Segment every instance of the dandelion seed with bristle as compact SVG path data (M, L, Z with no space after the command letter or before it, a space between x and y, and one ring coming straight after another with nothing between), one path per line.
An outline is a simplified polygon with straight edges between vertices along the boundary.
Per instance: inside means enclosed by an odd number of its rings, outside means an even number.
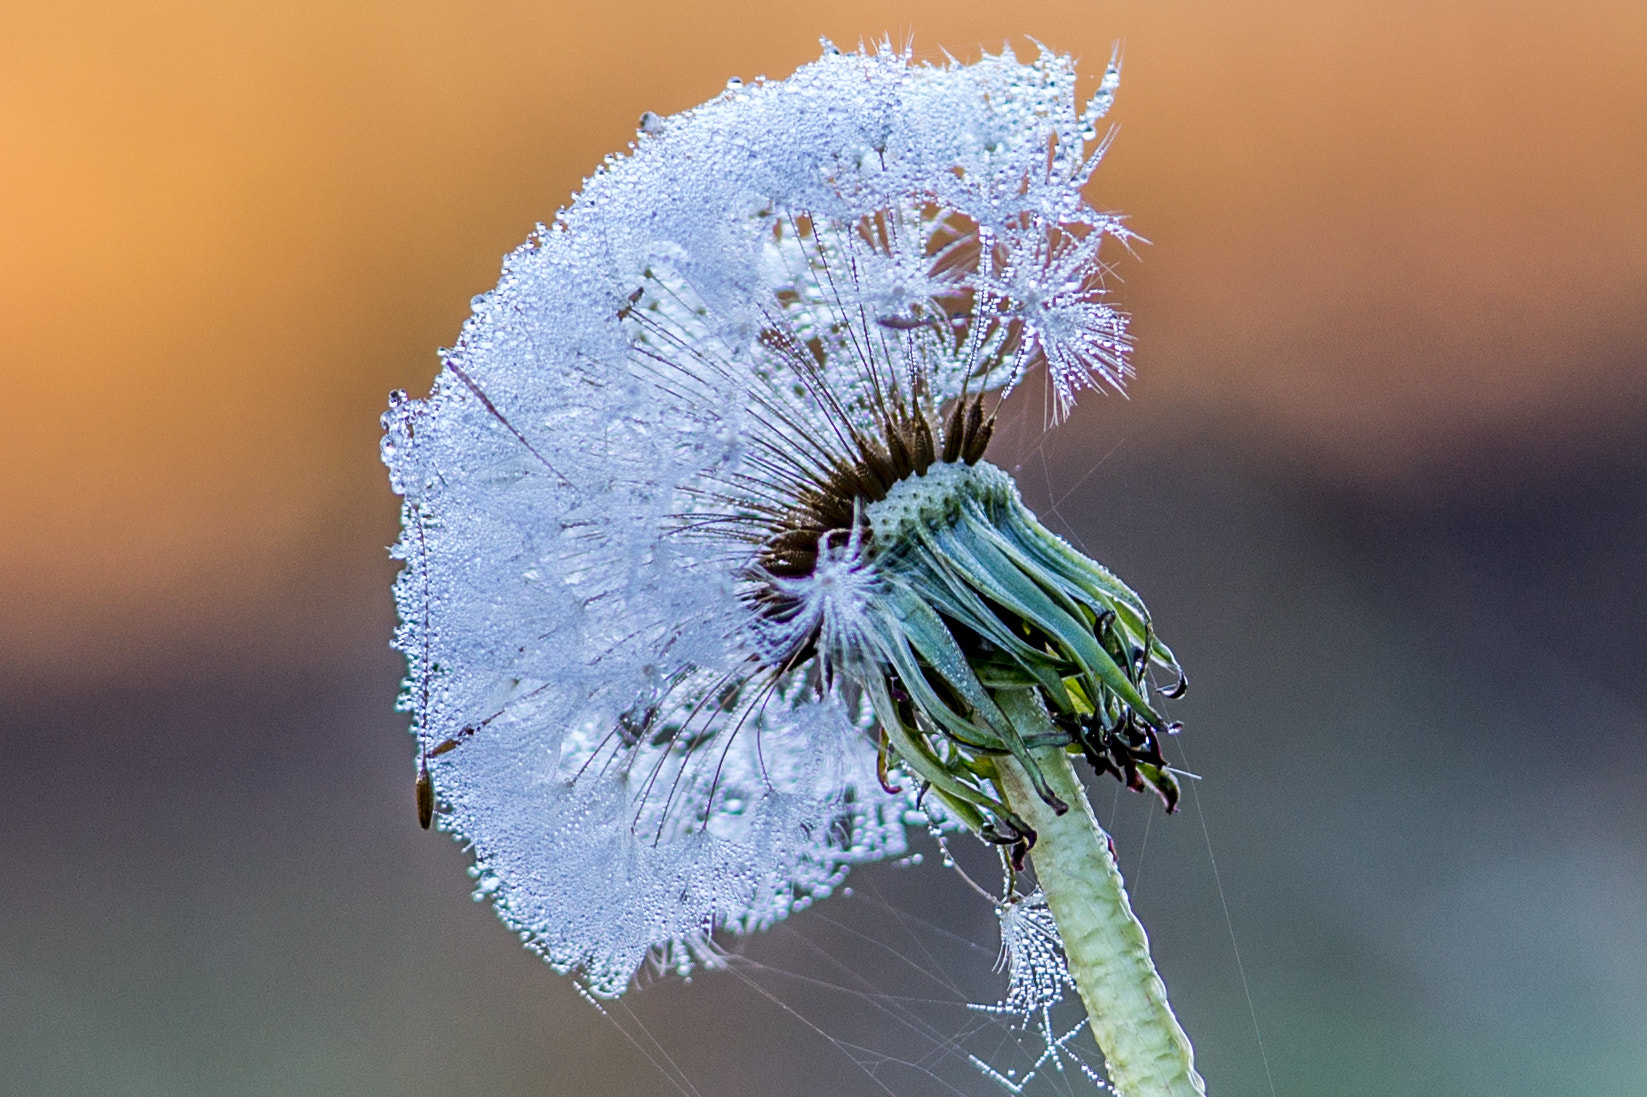
M1055 1042L1050 1015L1052 1007L1061 1002L1065 991L1074 988L1074 981L1068 970L1055 921L1049 911L1044 893L1038 889L1027 896L1014 895L996 905L1001 929L1001 944L995 970L1008 973L1008 992L995 1006L979 1006L975 1008L1019 1016L1026 1024L1031 1017L1038 1017L1048 1046Z
M933 817L999 845L1017 868L1031 861L1115 1087L1125 1096L1203 1091L1072 761L1177 802L1152 671L1183 679L1136 593L1039 524L1007 474L984 460L1000 401L1029 371L1045 369L1060 417L1083 391L1128 377L1126 319L1108 300L1100 250L1129 234L1081 194L1103 151L1095 130L1115 91L1115 61L1092 102L1076 110L1074 65L1049 51L931 67L886 47L824 57L781 82L733 83L715 100L671 118L646 115L628 156L610 158L573 204L508 257L498 288L481 297L426 401L393 395L382 449L404 502L397 642L411 668L402 700L419 740L418 810L473 849L478 890L529 945L595 996L619 995L648 957L685 972L715 956L711 935L756 931L837 888L851 865L905 853L907 825Z
M1016 1017L1023 1027L1035 1020L1042 1042L1042 1053L1021 1078L1004 1075L974 1054L968 1057L979 1070L1014 1093L1021 1093L1049 1061L1058 1072L1064 1072L1064 1047L1080 1031L1086 1021L1060 1036L1053 1027L1052 1010L1075 985L1063 953L1060 937L1043 892L1038 888L1027 895L1013 893L1009 876L1007 899L994 901L1002 939L995 970L1008 973L1008 994L994 1005L971 1004L973 1010ZM1097 1083L1102 1092L1111 1088L1096 1079L1077 1058L1077 1065Z

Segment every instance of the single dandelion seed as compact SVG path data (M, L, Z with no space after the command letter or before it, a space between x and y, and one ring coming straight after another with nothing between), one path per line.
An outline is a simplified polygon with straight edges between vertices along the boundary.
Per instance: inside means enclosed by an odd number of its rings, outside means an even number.
M1118 58L1085 110L1076 110L1072 62L1049 51L931 67L889 47L846 54L826 44L823 58L782 81L731 82L715 100L673 117L642 116L632 154L609 158L575 202L507 258L498 287L481 297L426 400L392 395L382 452L403 505L396 643L410 666L401 700L418 738L419 819L460 835L474 854L475 889L529 945L598 999L619 995L644 963L683 975L722 963L713 934L754 932L838 888L852 864L908 856L905 827L932 819L1000 846L1016 872L1032 858L1041 891L1002 907L1010 1009L1041 1013L1051 1059L1062 1066L1047 1010L1073 979L1121 1094L1196 1094L1203 1090L1072 760L1177 804L1152 673L1183 679L1136 593L1039 524L1007 474L984 460L1002 398L1030 371L1044 369L1061 418L1084 389L1120 386L1129 373L1126 319L1108 300L1100 251L1130 234L1081 195L1103 151L1094 127L1115 93Z
M1020 1026L1027 1027L1034 1017L1042 1043L1042 1051L1021 1078L1011 1069L1004 1074L975 1055L968 1055L974 1066L1013 1093L1021 1093L1050 1061L1059 1073L1065 1071L1063 1048L1086 1024L1085 1019L1060 1037L1054 1029L1051 1010L1062 1001L1066 990L1075 989L1054 918L1048 908L1044 893L1038 888L1027 896L1011 893L1012 875L1008 872L1008 898L995 902L1001 935L1001 947L995 970L1008 973L1008 990L1004 999L992 1005L972 1004L976 1011L1018 1017Z

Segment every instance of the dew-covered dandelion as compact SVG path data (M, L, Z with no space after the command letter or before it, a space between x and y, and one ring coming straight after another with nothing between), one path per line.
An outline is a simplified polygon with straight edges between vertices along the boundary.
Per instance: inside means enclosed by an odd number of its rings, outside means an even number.
M1113 60L1094 98L1077 106L1073 63L1052 53L929 66L888 48L825 55L782 82L733 83L710 103L670 118L646 115L630 153L609 158L575 202L507 258L498 288L481 297L426 401L392 395L382 452L404 502L397 642L411 668L402 700L419 741L418 811L467 842L480 890L526 943L596 996L617 996L646 961L683 972L718 962L712 934L752 932L833 891L853 864L905 854L907 824L964 828L1035 870L1047 908L1022 900L1020 923L1058 938L1120 1094L1199 1093L1203 1088L1072 762L1177 801L1152 674L1181 689L1182 675L1135 592L1040 525L1006 473L983 460L1000 400L1031 371L1044 370L1056 420L1085 389L1120 386L1128 374L1126 320L1107 300L1101 252L1129 234L1081 194L1105 147L1097 132L1119 80Z

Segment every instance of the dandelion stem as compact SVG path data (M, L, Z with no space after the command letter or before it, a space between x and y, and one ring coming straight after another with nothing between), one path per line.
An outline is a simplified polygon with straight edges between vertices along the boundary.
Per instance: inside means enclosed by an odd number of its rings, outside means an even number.
M1030 859L1058 926L1068 963L1088 1013L1092 1029L1105 1056L1110 1079L1120 1097L1205 1097L1205 1083L1193 1067L1193 1048L1167 1002L1166 989L1151 960L1145 930L1133 914L1107 835L1099 826L1065 748L1043 747L1030 750L1030 757L1053 792L1071 808L1060 816L1040 797L1023 765L1009 755L997 758L998 784L1007 804L1037 832ZM1032 689L998 692L999 707L1026 740L1043 733L1051 723L1043 702Z

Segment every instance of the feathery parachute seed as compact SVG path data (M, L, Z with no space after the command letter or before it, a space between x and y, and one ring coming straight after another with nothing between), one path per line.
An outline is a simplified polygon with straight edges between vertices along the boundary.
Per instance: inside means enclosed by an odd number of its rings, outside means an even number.
M735 83L705 105L672 117L644 114L629 154L609 158L575 202L506 259L499 286L481 297L426 400L393 394L381 449L403 506L396 643L410 665L402 700L419 738L418 812L471 847L478 890L533 949L600 995L618 995L648 956L681 971L712 960L709 934L758 930L837 887L850 865L905 853L905 825L933 817L1025 854L1036 836L998 791L997 760L1016 759L1055 812L1063 808L1033 754L1057 746L1173 804L1178 790L1158 748L1166 726L1151 700L1150 667L1178 670L1133 591L1040 526L1006 474L984 461L1000 401L1029 370L1045 369L1060 417L1082 391L1128 378L1126 318L1108 302L1100 248L1130 233L1081 194L1103 151L1096 128L1115 92L1114 63L1091 102L1078 107L1071 61L1048 52L929 67L885 46L870 53L827 52L783 82ZM999 699L1029 689L1044 697L1053 721L1027 739Z

